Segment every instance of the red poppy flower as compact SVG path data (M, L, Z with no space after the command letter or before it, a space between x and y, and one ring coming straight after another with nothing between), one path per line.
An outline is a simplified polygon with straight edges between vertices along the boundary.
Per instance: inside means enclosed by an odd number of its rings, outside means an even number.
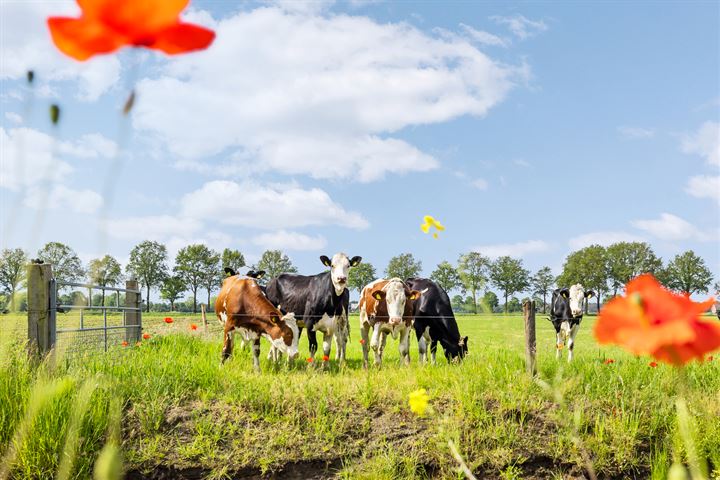
M190 329L194 331L197 330L198 326L196 325L198 324L192 323L191 322Z
M707 357L707 360L708 362L713 361L714 357L711 355Z
M327 355L323 355L322 359L324 362L328 362L329 360L329 356Z
M658 366L658 363L654 361L651 361L649 364L650 367L655 368Z
M626 296L613 298L600 313L594 329L595 336L600 344L618 344L636 355L649 354L661 361L681 366L694 358L702 359L705 354L720 347L720 323L702 321L700 315L713 303L712 299L699 303L694 302L686 295L675 294L663 288L651 274L638 276L626 285Z
M151 335L147 333L144 333L142 337L143 339L147 340L151 338Z
M180 21L180 14L188 4L190 0L77 0L82 12L80 18L58 17L48 17L48 24L53 41L59 50L69 56L78 60L85 60L97 54L111 53L124 46L143 47L161 51L172 55L206 48L214 41L215 34L212 30L196 25Z
M165 317L164 320L164 322L168 324L172 324L173 323L173 319L170 317Z
M359 340L360 344L364 345L366 343L364 339L361 339Z
M616 361L613 359L605 359L603 363L607 365L608 364L612 364Z
M126 341L124 341L120 344L124 347L126 347L130 344Z
M312 363L314 361L313 357L308 357L306 361L309 363Z

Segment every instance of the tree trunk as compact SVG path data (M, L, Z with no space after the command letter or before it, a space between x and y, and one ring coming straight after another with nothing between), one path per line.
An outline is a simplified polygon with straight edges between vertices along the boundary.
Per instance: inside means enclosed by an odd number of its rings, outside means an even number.
M544 292L543 295L543 314L547 313L546 312L546 292Z
M15 290L14 288L10 290L10 311L13 312L15 311Z
M105 291L103 288L101 291L101 306L105 307ZM104 287L106 285L100 285Z
M197 313L197 293L198 287L195 287L193 290L193 313Z
M207 304L206 304L209 308L210 302L211 293L211 289L212 288L208 287Z
M473 290L472 292L474 311L475 314L479 313L478 312L477 307L476 290Z
M170 302L171 308L171 312L174 312L174 300L171 300Z
M146 303L147 307L146 308L146 312L150 312L150 302L149 298L150 294L150 286L148 283L147 288L147 292Z
M508 313L508 293L506 290L504 294L505 302L505 308L504 308L506 316Z
M597 294L597 300L596 298L597 306L597 314L601 313L600 312L601 298L601 294L599 291Z

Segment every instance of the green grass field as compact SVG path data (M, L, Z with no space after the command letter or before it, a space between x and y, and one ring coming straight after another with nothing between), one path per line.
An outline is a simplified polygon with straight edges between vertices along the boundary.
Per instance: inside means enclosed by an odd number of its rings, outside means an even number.
M122 448L128 478L254 478L261 473L281 472L278 478L403 479L428 478L462 478L448 448L448 438L454 441L468 466L481 478L582 478L588 467L587 457L600 478L664 478L673 459L685 461L685 444L678 438L675 401L680 394L688 401L695 447L709 462L709 477L720 478L720 358L687 367L683 374L668 366L649 367L649 358L635 358L615 348L598 347L591 336L593 317L584 319L572 364L555 360L554 333L549 322L538 315L538 380L525 375L523 322L520 316L459 316L461 333L470 337L468 358L460 365L448 365L440 354L437 366L417 364L417 345L413 338L411 367L400 367L396 343L389 339L383 368L362 370L357 317L351 318L352 331L347 365L342 369L333 360L326 370L299 360L292 367L265 362L268 344L262 341L262 374L253 373L250 352L237 349L233 358L220 367L220 333L189 330L190 323L201 325L199 316L175 315L172 326L161 321L165 314L144 314L145 330L153 336L139 347L113 347L110 353L33 366L21 348L1 339L0 405L0 451L9 446L39 383L57 382L59 391L48 400L21 442L11 470L14 478L54 478L65 447L65 432L80 400L77 391L89 383L96 387L82 412L80 443L71 478L87 478L105 439L112 402L122 405ZM433 413L424 418L417 417L408 409L408 394L421 387L428 390ZM24 317L3 316L2 325L23 324ZM306 336L302 336L301 358L307 354Z

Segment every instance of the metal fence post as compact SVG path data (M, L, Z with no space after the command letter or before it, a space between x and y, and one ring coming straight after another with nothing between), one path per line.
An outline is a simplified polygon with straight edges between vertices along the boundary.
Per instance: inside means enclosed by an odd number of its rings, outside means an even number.
M536 359L536 330L535 307L535 301L529 300L523 303L523 309L525 329L525 337L526 369L529 375L535 376L537 372Z
M55 327L51 313L51 292L52 266L48 264L40 264L32 263L27 266L28 336L30 351L40 355L47 353L54 347Z
M141 296L139 292L138 282L135 280L126 280L125 306L132 309L125 311L124 320L124 326L136 328L125 328L125 340L129 343L134 343L140 340L142 324L141 321Z

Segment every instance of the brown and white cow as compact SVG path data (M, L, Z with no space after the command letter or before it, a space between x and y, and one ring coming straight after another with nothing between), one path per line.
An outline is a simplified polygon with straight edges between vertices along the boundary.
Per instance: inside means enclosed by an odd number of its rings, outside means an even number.
M359 304L360 318L360 325L363 349L363 367L368 368L368 346L375 351L375 364L379 366L382 362L382 357L388 334L392 335L394 339L399 337L399 348L400 356L405 364L410 364L409 345L409 337L412 330L413 310L413 303L421 296L421 292L410 289L400 278L393 278L389 280L378 279L363 288ZM369 329L373 330L372 338L369 338Z
M233 332L237 330L244 340L253 342L253 362L255 370L259 371L260 337L266 337L274 348L287 354L290 361L297 356L298 348L299 333L294 314L290 313L283 316L281 312L273 306L264 294L255 279L236 275L225 279L215 305L215 311L219 320L224 326L224 343L222 357L222 363L232 354L233 342Z

